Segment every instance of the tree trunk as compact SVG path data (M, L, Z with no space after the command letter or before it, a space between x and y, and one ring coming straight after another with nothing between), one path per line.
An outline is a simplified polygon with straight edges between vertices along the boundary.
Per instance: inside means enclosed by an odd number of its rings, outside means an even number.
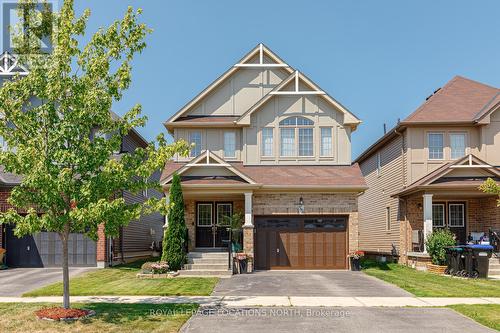
M69 276L68 249L69 229L69 225L65 225L64 232L60 234L61 239L62 243L63 254L63 258L62 262L63 266L63 307L66 309L70 308L70 303L69 280Z

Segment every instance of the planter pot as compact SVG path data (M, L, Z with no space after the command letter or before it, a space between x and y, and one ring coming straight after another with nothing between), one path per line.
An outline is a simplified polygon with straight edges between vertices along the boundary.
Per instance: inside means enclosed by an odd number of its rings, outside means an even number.
M428 263L427 266L427 270L432 273L442 275L446 274L445 273L445 269L446 271L447 267L445 264L444 266L440 265L435 265L431 263Z
M351 271L359 271L361 270L360 265L360 260L361 259L357 258L350 257L350 261Z

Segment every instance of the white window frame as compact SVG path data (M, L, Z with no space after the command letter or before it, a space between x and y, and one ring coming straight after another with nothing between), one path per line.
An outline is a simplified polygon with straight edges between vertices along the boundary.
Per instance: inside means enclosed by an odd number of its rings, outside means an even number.
M273 157L274 155L274 128L272 127L263 127L261 131L261 156L264 157ZM270 131L271 137L270 135L271 141L271 150L270 154L266 154L265 146L266 144L265 139L270 137L268 136L265 137L264 134L265 131Z
M190 150L190 157L195 157L201 154L203 142L203 136L201 131L190 131L188 134L188 138L190 146L193 142L192 137L194 134L199 134L200 142L199 147L198 145L194 145L196 146ZM198 150L199 148L199 152Z
M334 150L333 141L333 128L331 127L320 127L320 157L333 157L333 148ZM323 131L325 130L329 130L330 134L329 139L330 137L330 150L328 154L324 154L323 150L324 148L323 135Z
M381 174L381 152L378 152L376 155L377 171L377 176L380 176Z
M216 206L216 222L217 226L227 226L225 225L220 223L219 218L219 206L228 206L230 207L230 211L229 216L232 216L233 212L233 204L229 202L225 202L227 203L217 203Z
M302 116L290 116L279 121L279 140L280 138L279 146L280 152L280 157L287 158L312 158L315 156L314 147L314 141L315 130L314 132L315 125L314 121L306 117ZM299 129L311 129L311 133L312 143L311 149L312 155L300 155L300 144ZM283 150L282 129L293 129L294 136L293 138L294 140L293 151L292 155L283 155ZM280 124L285 120L295 118L295 124ZM300 119L304 119L312 123L307 125L299 124Z
M445 155L445 136L443 132L428 132L427 135L427 142L428 156L428 160L444 160L445 158L444 153ZM441 157L439 158L431 157L431 148L430 144L431 140L430 139L431 135L440 135L442 138Z
M446 205L441 203L436 203L431 205L433 210L434 206L438 206L442 207L442 224L440 225L435 224L434 218L434 214L432 214L432 226L435 227L445 227L446 225Z
M235 131L225 131L223 134L223 147L224 157L229 158L236 158L237 142L237 136ZM226 147L230 145L230 144L234 147L232 155L227 154ZM232 144L228 142L226 142L226 135L232 135L234 139L234 141Z
M451 132L449 133L450 151L450 159L455 160L455 159L459 159L463 157L467 154L468 142L468 136L466 132ZM463 136L464 140L464 146L463 155L456 157L453 156L452 136L459 136L457 135Z
M196 225L200 227L208 227L213 226L213 203L197 203L197 210L196 208L197 214L196 221ZM210 218L211 220L210 225L200 225L200 211L199 207L201 206L210 206Z
M465 204L463 203L449 203L448 206L448 226L451 228L461 228L465 226ZM452 225L451 222L451 213L452 209L450 208L453 206L460 206L462 209L462 216L461 225Z

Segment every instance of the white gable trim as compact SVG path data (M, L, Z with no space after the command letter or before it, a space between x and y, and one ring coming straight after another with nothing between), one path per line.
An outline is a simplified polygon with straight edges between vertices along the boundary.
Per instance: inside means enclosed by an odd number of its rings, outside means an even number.
M317 85L309 79L303 74L297 70L273 89L240 117L236 122L238 124L250 124L250 115L262 106L274 96L279 95L319 95L329 103L346 115L344 122L344 124L357 126L362 121L341 104L325 92ZM299 87L299 83L301 79L306 85L310 86L313 90L300 91ZM282 89L292 81L293 79L295 82L293 91L283 91Z
M235 73L239 68L246 67L281 67L290 73L292 73L293 69L267 47L261 43L248 53L236 64L230 68L195 97L170 118L165 123L170 123L175 121L182 115L188 111L201 100L211 93L215 88L221 85L224 81ZM250 59L258 53L260 54L260 64L246 64ZM276 62L276 64L263 64L263 58L264 53Z
M254 180L238 170L233 166L225 161L221 158L209 150L206 150L199 155L174 173L181 175L191 168L196 167L224 167L250 184L254 185L257 184ZM161 185L165 185L171 181L173 177L172 173ZM209 160L211 160L212 159L217 163L213 163ZM199 163L197 162L204 162L205 163Z
M11 76L20 75L24 76L30 74L26 67L20 64L17 57L7 52L5 52L0 55L0 76Z

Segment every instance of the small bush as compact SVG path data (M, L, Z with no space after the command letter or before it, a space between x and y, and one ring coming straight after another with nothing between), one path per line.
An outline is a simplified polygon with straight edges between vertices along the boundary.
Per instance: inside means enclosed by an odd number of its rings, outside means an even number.
M446 265L446 252L445 248L456 244L454 234L447 229L433 231L428 237L426 241L427 252L428 252L431 258L432 263L436 265Z
M169 266L167 262L161 261L159 262L145 262L141 267L141 272L144 274L164 274L168 273Z

